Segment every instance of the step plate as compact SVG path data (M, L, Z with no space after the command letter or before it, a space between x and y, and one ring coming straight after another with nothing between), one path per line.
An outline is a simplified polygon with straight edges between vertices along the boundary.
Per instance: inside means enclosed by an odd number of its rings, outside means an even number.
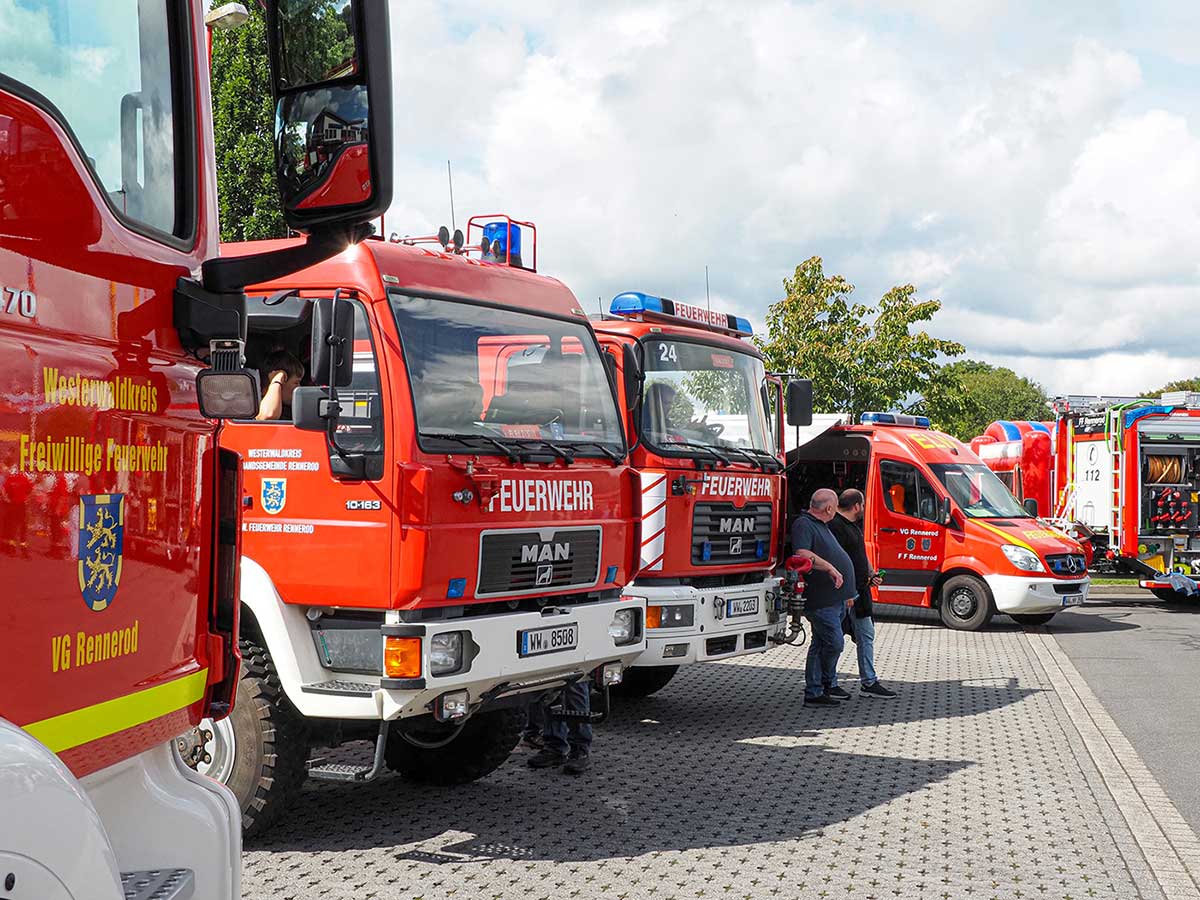
M319 780L346 781L353 781L365 778L366 775L372 771L371 767L336 763L325 763L311 766L308 770L308 777Z
M121 873L121 877L125 900L189 900L194 894L194 873L189 869L154 869L156 870L135 871Z
M371 696L378 689L377 685L362 682L343 680L332 680L323 682L303 684L300 689L305 692L357 696Z

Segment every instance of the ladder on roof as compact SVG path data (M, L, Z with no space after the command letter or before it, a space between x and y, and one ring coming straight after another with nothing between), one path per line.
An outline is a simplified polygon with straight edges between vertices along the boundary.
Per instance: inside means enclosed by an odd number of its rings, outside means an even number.
M1123 461L1123 421L1124 405L1107 410L1105 425L1105 443L1110 456L1111 469L1109 485L1110 495L1110 545L1120 546L1123 521L1124 481L1125 475Z

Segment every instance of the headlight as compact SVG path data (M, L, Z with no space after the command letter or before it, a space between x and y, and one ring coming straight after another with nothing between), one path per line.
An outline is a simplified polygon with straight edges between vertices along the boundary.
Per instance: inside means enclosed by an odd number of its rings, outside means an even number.
M639 611L636 607L617 610L608 628L608 632L617 646L629 645L637 642L641 639Z
M652 605L647 607L647 627L652 628L668 628L693 626L694 622L694 606L690 604L678 605Z
M430 674L434 676L451 674L460 670L463 664L463 632L445 632L431 636L429 644Z
M1010 562L1017 568L1023 571L1038 572L1045 571L1042 562L1036 554L1025 548L1014 545L1003 545L1001 549Z

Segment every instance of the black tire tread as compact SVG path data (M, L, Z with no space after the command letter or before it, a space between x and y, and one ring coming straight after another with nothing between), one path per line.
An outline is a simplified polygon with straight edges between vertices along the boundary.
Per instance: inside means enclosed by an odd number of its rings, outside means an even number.
M958 574L949 578L942 584L939 595L939 615L944 625L957 630L977 631L984 629L996 611L990 590L983 579L971 574ZM961 620L953 614L949 602L949 596L955 587L967 581L983 600L982 610L969 620Z
M292 798L298 793L307 777L308 738L306 722L287 699L273 663L267 650L244 638L239 641L242 657L242 665L237 704L253 703L259 723L263 763L254 785L253 796L240 799L243 811L243 836L249 838L262 834L275 823Z
M385 756L388 767L409 781L436 786L455 786L477 781L494 771L508 759L520 740L526 721L526 714L523 708L477 713L467 722L458 736L448 744L436 749L427 749L414 746L394 731L389 735Z
M625 669L621 683L610 688L611 694L625 698L642 698L650 696L665 687L672 679L680 667L676 666L636 666Z

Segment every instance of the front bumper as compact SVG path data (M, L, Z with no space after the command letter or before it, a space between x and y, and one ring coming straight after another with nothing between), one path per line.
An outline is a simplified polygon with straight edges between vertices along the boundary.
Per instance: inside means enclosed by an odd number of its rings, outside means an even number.
M625 598L544 610L446 620L415 625L383 625L383 633L421 638L421 677L392 678L354 673L345 674L324 670L328 680L303 684L305 714L329 718L390 720L434 713L438 699L448 692L466 692L471 712L512 701L516 695L549 689L586 676L602 664L613 662L628 665L645 650L644 630L645 604ZM577 647L528 656L519 655L519 632L570 624L578 625ZM465 663L461 671L441 676L430 675L429 641L441 632L463 632ZM634 609L639 631L635 642L619 647L608 631L616 613L624 609Z
M1085 602L1091 581L1086 577L1074 580L991 574L984 577L994 598L997 611L1008 613L1045 613L1059 610Z
M693 610L693 624L689 626L647 629L646 650L633 662L634 666L663 666L732 658L748 654L762 653L776 645L771 639L786 632L786 616L775 608L781 579L769 578L761 582L727 587L699 589L689 586L645 587L635 584L626 588L627 595L645 601L646 605L685 605ZM757 598L757 613L729 617L729 600L746 600Z

